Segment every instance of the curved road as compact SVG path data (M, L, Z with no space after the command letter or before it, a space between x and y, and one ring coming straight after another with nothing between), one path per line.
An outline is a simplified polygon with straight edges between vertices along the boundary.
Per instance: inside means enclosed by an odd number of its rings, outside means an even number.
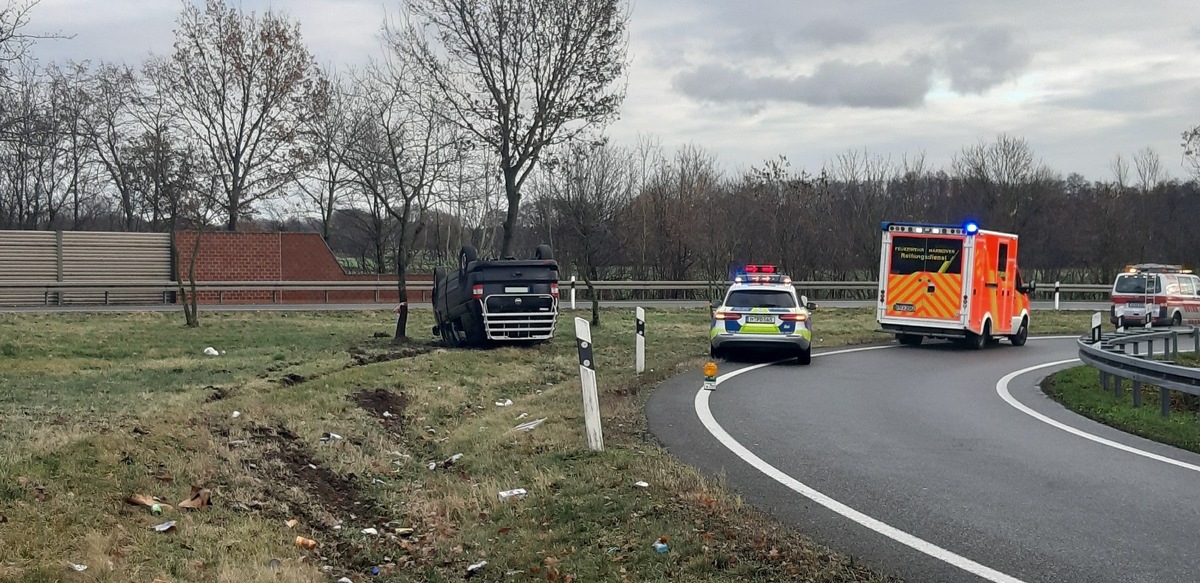
M827 546L853 555L884 572L911 581L1140 581L1200 581L1196 538L1200 530L1200 456L1135 437L1075 415L1043 395L1035 384L1053 371L1078 364L1075 338L1032 338L1024 348L1003 344L975 353L941 341L910 348L892 345L826 352L808 366L723 363L716 391L702 391L700 373L674 378L655 391L646 407L651 431L669 451L710 475L722 474L744 498Z

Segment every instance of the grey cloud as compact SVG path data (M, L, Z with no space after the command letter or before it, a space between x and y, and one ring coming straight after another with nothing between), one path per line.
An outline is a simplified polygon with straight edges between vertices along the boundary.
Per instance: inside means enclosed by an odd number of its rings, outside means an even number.
M961 37L948 42L943 56L942 65L950 79L952 88L959 93L980 93L1015 77L1031 62L1031 53L1017 42L1009 28L998 28L960 29L955 33Z
M842 21L821 19L811 22L803 26L793 37L796 41L814 44L824 47L832 47L840 45L858 45L866 42L870 36L865 28L859 25Z
M674 81L675 89L693 98L712 102L757 103L768 101L799 102L817 106L844 106L864 108L910 108L922 105L929 89L932 64L926 60L919 59L910 62L898 63L871 62L858 64L841 61L829 61L821 64L813 74L788 77L778 76L752 76L725 65L707 65L679 74Z

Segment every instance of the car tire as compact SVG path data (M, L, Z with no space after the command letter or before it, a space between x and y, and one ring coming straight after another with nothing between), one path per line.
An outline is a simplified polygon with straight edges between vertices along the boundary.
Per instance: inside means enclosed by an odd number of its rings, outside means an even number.
M797 356L796 359L797 364L802 365L809 365L811 362L811 347L809 347L800 351Z
M971 332L967 332L967 336L964 342L967 348L974 350L980 350L990 343L990 322L985 322L982 333L980 334L975 334Z
M717 359L724 358L724 351L714 346L710 346L710 358Z
M1175 312L1172 318L1171 322L1171 326L1176 327L1182 326L1182 317L1180 312Z
M461 248L459 258L459 267L460 273L465 273L470 263L478 260L478 252L477 248L471 245L466 245Z
M916 334L897 334L896 337L897 341L902 345L911 346L917 346L922 344L924 337Z
M1016 334L1009 336L1010 343L1014 346L1019 347L1025 345L1028 338L1028 318L1023 318Z

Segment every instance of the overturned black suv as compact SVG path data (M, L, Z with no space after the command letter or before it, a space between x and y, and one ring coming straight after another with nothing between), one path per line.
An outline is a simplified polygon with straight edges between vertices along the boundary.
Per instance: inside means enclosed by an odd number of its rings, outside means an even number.
M493 343L533 343L546 341L553 337L558 317L558 266L548 245L538 245L532 259L522 260L510 258L495 260L481 260L475 247L467 245L460 250L458 269L435 268L434 275L433 304L436 323L432 331L449 347L483 346Z

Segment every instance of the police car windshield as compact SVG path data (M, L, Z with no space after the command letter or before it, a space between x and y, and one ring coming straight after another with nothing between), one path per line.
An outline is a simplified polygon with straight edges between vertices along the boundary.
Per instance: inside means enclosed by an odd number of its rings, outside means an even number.
M1150 294L1157 293L1158 289L1158 277L1155 275L1130 274L1118 276L1114 289L1115 293L1138 294Z
M796 307L796 300L789 292L781 290L735 290L730 293L725 303L727 307L742 308L754 308L758 307L777 308L789 308Z

